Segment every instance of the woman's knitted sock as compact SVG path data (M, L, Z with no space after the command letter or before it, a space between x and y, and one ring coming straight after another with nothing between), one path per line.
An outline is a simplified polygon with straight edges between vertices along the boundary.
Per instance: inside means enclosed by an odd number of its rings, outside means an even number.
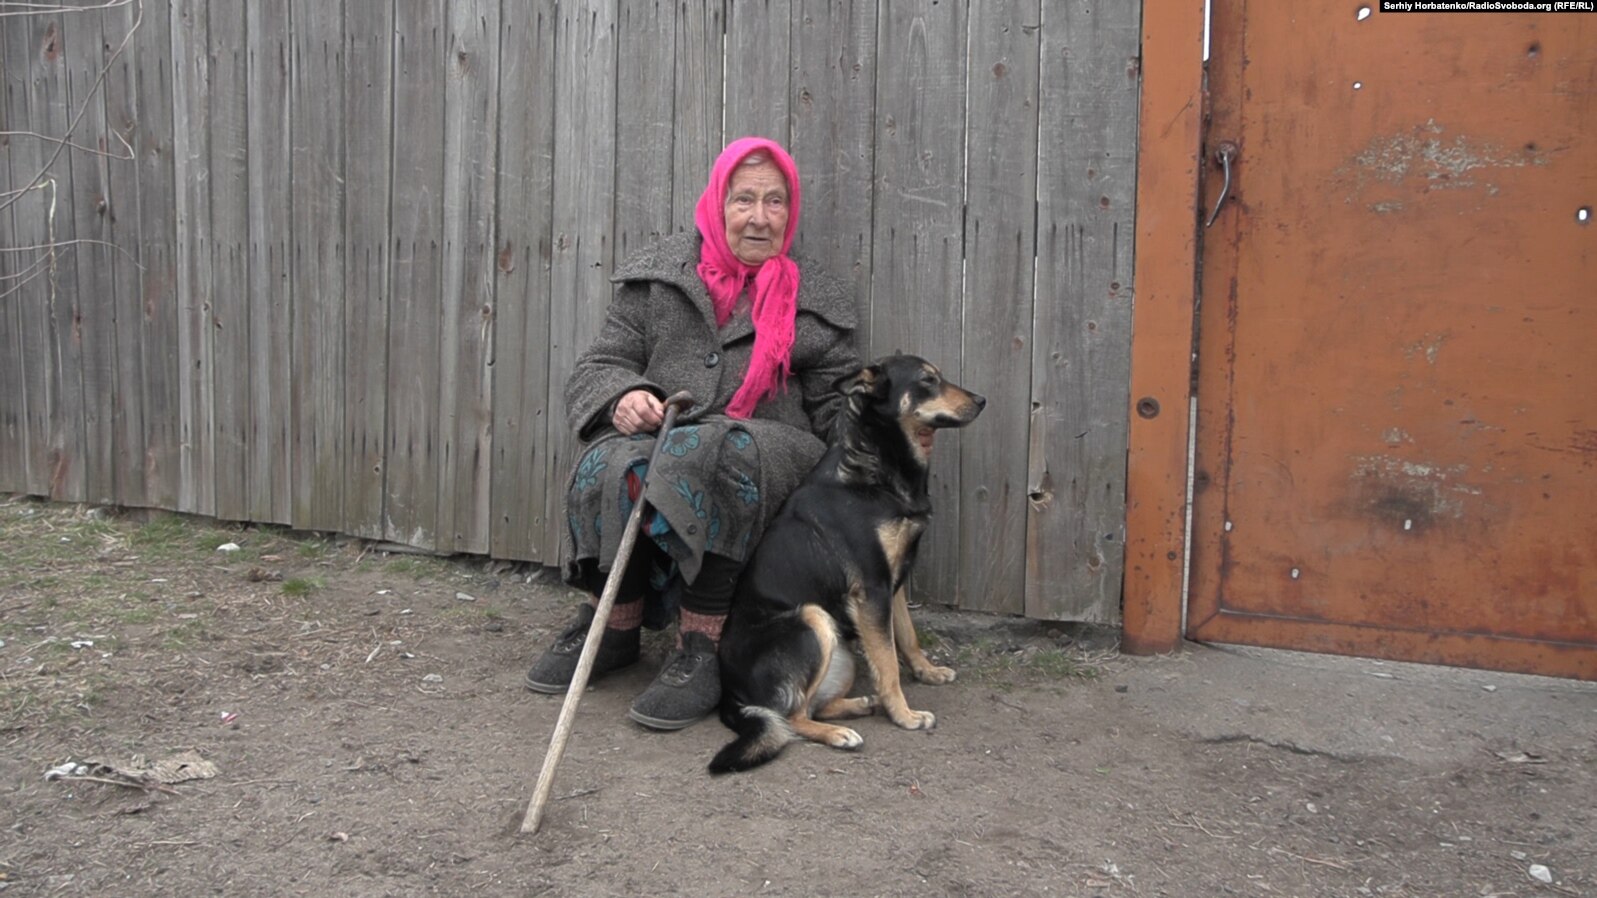
M643 617L644 602L641 597L626 602L622 602L618 600L613 606L609 617L606 622L606 628L610 630L625 631L638 629L641 625ZM590 603L597 605L597 598L590 598Z
M680 613L678 648L682 648L682 634L693 632L704 634L714 644L718 645L724 623L726 619L726 614L702 614L683 608Z
M644 598L648 585L651 558L648 550L636 553L623 575L610 616L606 622L606 629L624 632L637 629L641 626L644 610ZM597 566L590 560L584 567L584 585L590 594L588 603L596 608L609 576L597 570Z

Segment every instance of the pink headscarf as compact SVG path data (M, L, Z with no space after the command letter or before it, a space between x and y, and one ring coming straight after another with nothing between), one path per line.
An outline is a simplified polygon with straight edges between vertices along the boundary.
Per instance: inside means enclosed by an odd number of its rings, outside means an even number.
M752 316L755 332L753 353L743 382L726 408L732 418L749 418L759 400L776 395L790 373L799 280L798 268L787 255L796 232L800 209L799 181L794 161L780 145L764 138L746 137L729 144L715 162L708 185L697 203L695 221L703 238L698 272L712 300L718 325L725 325L745 287L752 281ZM789 215L780 253L756 268L745 264L734 255L726 238L725 204L733 172L747 156L762 150L784 174L789 195Z

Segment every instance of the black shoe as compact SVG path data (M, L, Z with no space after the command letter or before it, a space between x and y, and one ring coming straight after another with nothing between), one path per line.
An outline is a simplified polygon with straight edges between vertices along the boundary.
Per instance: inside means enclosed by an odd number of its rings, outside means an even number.
M582 603L573 621L533 665L524 678L527 688L540 693L557 694L566 692L573 678L595 611L593 605ZM624 668L636 662L640 654L640 631L636 628L625 631L606 628L601 639L590 675L590 682L610 672Z
M660 730L675 730L684 728L708 715L719 703L721 692L720 674L715 644L703 633L689 632L682 635L682 646L671 655L649 688L634 701L629 712L630 719L650 728Z

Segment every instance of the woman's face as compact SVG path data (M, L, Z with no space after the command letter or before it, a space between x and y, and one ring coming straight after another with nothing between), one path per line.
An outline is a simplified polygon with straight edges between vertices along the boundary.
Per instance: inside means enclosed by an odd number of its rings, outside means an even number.
M732 176L725 204L726 238L731 252L746 265L756 266L781 253L790 213L788 187L780 169L769 160L756 164L738 166Z

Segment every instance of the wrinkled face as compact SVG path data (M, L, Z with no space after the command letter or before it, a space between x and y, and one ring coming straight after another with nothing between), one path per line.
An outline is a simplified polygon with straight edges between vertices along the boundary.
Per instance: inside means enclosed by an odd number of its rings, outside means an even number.
M781 252L790 213L788 187L780 169L768 160L752 165L739 165L732 176L725 204L726 238L730 249L739 260L748 265L757 266Z

